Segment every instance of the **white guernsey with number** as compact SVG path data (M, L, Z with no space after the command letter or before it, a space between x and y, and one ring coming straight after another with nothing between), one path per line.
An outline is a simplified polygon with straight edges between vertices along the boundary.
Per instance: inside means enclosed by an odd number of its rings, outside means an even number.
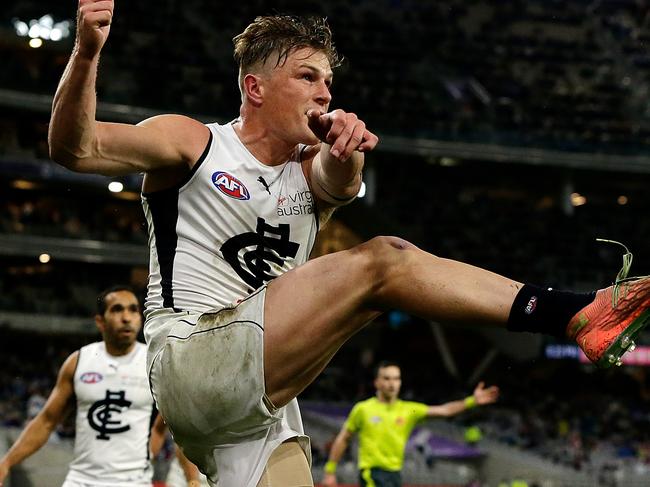
M148 319L152 314L162 310L203 312L214 311L237 301L274 278L308 260L318 229L318 220L314 201L301 167L298 150L292 159L278 166L267 166L258 161L241 142L231 124L208 124L211 134L207 148L185 181L178 187L153 193L143 193L142 200L149 229L150 273L145 315ZM150 359L159 350L169 330L158 320L145 326Z
M106 486L151 486L153 471L149 456L149 440L155 409L146 374L146 345L136 342L134 349L126 356L111 356L106 350L104 342L96 342L81 348L74 376L74 390L77 402L76 431L74 454L66 480L83 484Z

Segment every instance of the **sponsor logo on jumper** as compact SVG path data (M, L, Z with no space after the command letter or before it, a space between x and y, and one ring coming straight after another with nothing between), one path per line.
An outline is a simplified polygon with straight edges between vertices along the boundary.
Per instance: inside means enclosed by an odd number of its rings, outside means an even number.
M313 197L310 191L304 190L287 196L281 195L278 196L278 201L277 214L279 217L312 214L314 213Z
M87 373L83 373L80 377L81 382L88 384L92 384L97 383L103 380L103 375L97 372L85 372Z
M372 416L370 419L371 423L376 424L380 423L382 420L383 419L379 416Z
M538 298L536 296L532 296L529 301L525 308L524 312L529 315L535 310L537 303Z
M261 176L259 176L257 180L259 182L260 182L268 193L270 196L271 194L270 187L267 183L265 179Z
M290 241L290 224L269 225L263 218L258 217L256 231L248 232L232 237L221 246L220 250L225 260L244 282L254 290L279 275L287 258L295 258L300 244Z
M90 427L99 433L96 438L102 440L110 440L110 435L122 433L130 429L130 425L122 423L120 416L123 412L131 406L132 402L125 398L125 391L114 391L106 390L105 398L94 403L88 410L87 417Z
M222 193L232 198L240 200L250 200L250 193L244 184L236 178L230 174L219 170L212 175L212 181L215 187Z

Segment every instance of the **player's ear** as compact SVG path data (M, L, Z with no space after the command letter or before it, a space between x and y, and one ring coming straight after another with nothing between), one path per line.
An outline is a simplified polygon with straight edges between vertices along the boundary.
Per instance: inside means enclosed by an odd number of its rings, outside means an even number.
M103 333L104 332L104 328L105 322L103 316L96 314L95 317L95 323L100 333Z
M258 75L249 73L244 76L242 86L245 98L254 106L258 107L262 105L264 93L263 79Z

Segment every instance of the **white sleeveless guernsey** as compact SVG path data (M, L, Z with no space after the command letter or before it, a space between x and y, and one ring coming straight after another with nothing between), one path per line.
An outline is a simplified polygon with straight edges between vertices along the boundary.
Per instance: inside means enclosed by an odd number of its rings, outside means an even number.
M150 431L155 411L153 399L149 387L146 371L146 346L138 342L129 354L117 357L108 354L104 342L97 342L81 347L73 381L77 404L74 456L66 479L75 482L106 486L151 486L153 471L149 456L149 445Z
M203 312L214 311L237 301L274 278L308 260L318 229L318 220L315 205L299 161L299 154L280 166L267 166L258 161L241 142L231 124L208 124L211 134L208 146L186 180L179 187L142 195L142 201L149 229L150 273L145 313L147 318L161 313L183 311ZM169 331L162 320L153 320L144 326L150 360L162 346Z

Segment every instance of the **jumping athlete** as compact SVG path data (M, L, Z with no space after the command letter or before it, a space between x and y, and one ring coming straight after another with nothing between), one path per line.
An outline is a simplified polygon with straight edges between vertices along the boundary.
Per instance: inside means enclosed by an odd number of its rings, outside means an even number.
M340 62L325 19L282 15L259 17L234 39L242 101L239 116L228 124L206 123L175 114L155 116L136 125L96 121L96 81L99 58L113 20L113 0L80 0L76 44L54 98L49 137L51 158L74 171L115 175L145 172L142 198L149 227L150 273L145 325L151 386L159 408L182 451L215 485L251 487L265 485L288 487L312 485L308 447L295 397L316 378L345 341L389 308L439 322L505 326L514 331L529 331L574 337L592 362L615 362L649 318L650 279L627 281L597 292L578 294L527 285L469 265L435 256L398 237L378 237L349 250L306 261L317 233L336 207L351 202L360 189L365 153L373 150L379 140L355 114L339 109L329 111L333 70Z

